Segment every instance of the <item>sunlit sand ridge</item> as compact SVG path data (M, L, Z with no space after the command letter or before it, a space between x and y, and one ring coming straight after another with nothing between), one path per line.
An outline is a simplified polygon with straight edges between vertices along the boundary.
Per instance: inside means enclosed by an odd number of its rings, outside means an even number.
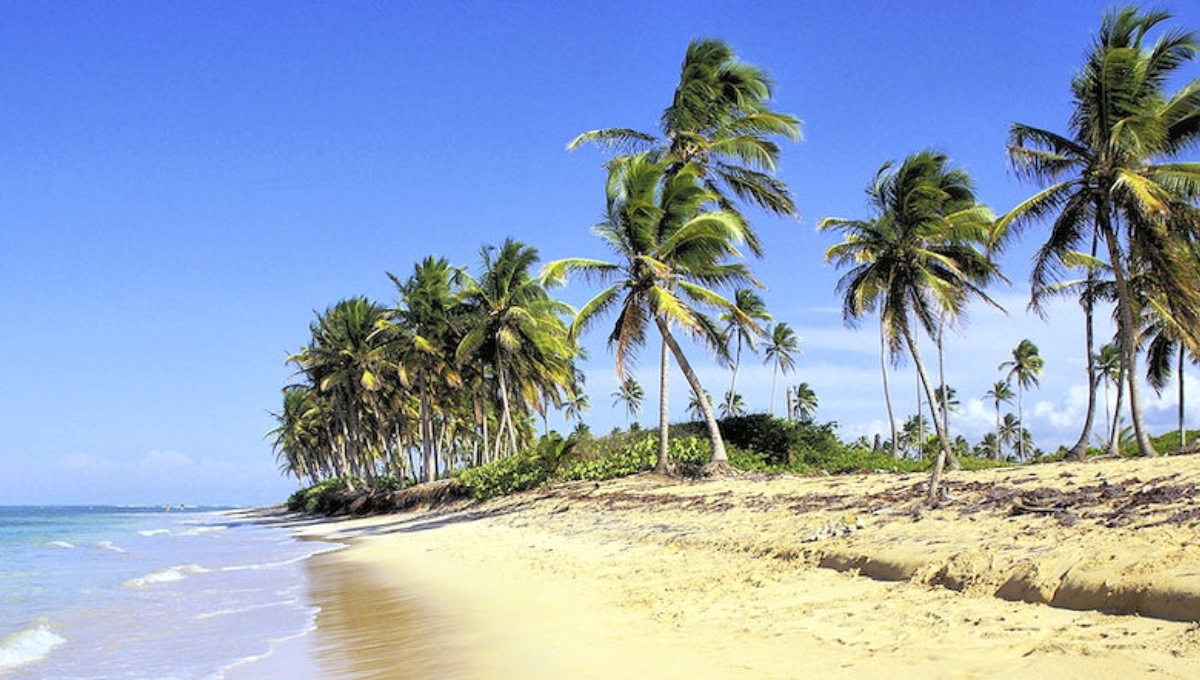
M949 474L947 504L938 510L922 509L923 476L867 475L825 478L742 478L694 482L643 477L603 484L572 484L490 502L429 511L309 525L309 534L354 539L351 549L322 557L314 571L320 593L350 607L328 608L319 625L333 655L352 655L359 673L391 678L408 664L452 678L793 678L946 678L1011 676L1077 678L1136 677L1189 678L1200 664L1200 594L1199 456L1057 465ZM1143 613L1113 616L1092 608Z

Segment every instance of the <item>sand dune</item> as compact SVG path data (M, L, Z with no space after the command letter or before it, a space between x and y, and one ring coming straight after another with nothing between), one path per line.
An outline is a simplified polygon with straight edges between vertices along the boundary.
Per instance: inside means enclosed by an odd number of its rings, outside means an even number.
M350 549L319 557L313 569L323 610L319 622L329 655L351 663L363 677L531 678L1038 678L1200 678L1200 456L1180 456L1151 460L1107 461L949 474L946 501L938 510L923 507L924 476L880 474L817 478L748 476L691 482L645 476L608 483L563 485L486 503L305 526L308 534L353 541Z

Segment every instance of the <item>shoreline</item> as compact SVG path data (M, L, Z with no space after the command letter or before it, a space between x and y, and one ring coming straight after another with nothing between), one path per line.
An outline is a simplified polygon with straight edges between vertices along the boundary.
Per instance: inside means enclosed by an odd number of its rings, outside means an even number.
M325 598L317 632L363 677L398 677L400 667L445 678L607 678L637 675L658 678L920 677L991 677L1025 671L1035 677L1193 677L1200 653L1200 535L1195 487L1200 480L1200 455L1156 459L1060 464L948 474L949 503L937 510L924 510L919 501L924 475L879 474L816 478L751 476L695 481L643 477L551 487L484 503L463 503L430 510L353 519L289 518L300 535L350 545L321 557L312 570L315 591ZM1141 616L1103 614L1092 608L1143 612Z

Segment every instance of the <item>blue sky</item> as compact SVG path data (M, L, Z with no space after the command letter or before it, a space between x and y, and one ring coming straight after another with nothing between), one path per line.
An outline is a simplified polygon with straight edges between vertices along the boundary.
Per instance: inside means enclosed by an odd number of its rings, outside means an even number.
M313 312L354 294L394 302L386 270L405 276L417 260L432 253L473 268L479 247L513 237L537 246L545 258L608 255L588 230L603 209L603 155L595 149L566 153L565 142L586 129L616 126L653 130L671 94L688 40L716 36L776 78L777 108L804 119L804 142L785 146L781 175L794 189L802 215L799 221L755 216L768 256L753 263L771 311L805 338L797 372L781 385L807 380L821 397L820 419L838 421L847 438L880 429L884 420L874 329L845 330L833 289L839 273L821 262L834 237L814 232L821 217L865 217L864 188L882 162L932 146L973 175L980 199L1001 213L1034 190L1017 182L1006 167L1004 141L1013 121L1066 131L1072 77L1108 3L770 2L437 3L409 2L150 2L60 3L15 1L0 4L0 352L9 360L0 378L0 503L264 503L283 499L294 483L279 476L265 434L291 372L284 357L304 344ZM1040 234L1035 229L1001 261L1013 286L992 290L1008 317L977 306L965 331L948 343L947 377L965 403L954 428L974 441L991 426L991 410L977 399L1000 376L995 367L1024 336L1041 346L1047 365L1041 388L1026 398L1027 421L1039 445L1051 449L1076 437L1084 382L1079 311L1065 303L1045 321L1026 315L1028 260ZM592 430L604 433L625 419L612 408L613 364L598 330L588 339ZM766 409L771 372L750 358L738 379L751 409ZM893 384L900 414L915 411L912 378L900 371ZM1200 29L1200 7L1174 2L1175 25ZM702 360L702 379L715 395L725 391L728 374ZM1147 413L1157 430L1174 421L1171 393ZM577 281L561 294L578 305L595 290ZM687 399L676 375L672 409L680 416ZM640 379L653 392L649 361Z

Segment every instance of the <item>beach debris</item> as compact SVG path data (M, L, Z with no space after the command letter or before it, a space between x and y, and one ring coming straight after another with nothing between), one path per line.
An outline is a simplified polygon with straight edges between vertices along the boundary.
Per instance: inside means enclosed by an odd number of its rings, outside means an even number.
M836 519L825 522L803 539L804 542L815 542L832 538L837 538L850 535L866 526L865 520L859 515L851 513Z

